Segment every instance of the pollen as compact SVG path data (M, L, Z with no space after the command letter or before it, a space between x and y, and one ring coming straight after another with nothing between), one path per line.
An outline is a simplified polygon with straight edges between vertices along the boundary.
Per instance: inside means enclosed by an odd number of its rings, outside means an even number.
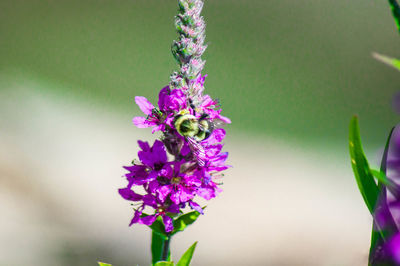
M181 180L181 178L179 177L174 177L171 179L171 183L174 184L179 184Z

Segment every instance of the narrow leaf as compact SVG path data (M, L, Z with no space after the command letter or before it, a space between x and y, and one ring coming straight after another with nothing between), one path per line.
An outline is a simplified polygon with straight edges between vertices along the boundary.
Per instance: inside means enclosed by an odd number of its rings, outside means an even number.
M378 182L382 183L393 195L396 199L400 200L400 186L395 183L389 179L387 177L384 173L384 172L373 169L371 169L371 173L377 178Z
M393 17L394 17L397 27L400 33L400 8L396 0L388 0L391 8Z
M154 266L174 266L174 263L170 261L160 261L156 263L155 262Z
M102 262L98 262L99 266L113 266L110 264L104 263Z
M390 185L390 181L384 173L380 171L374 169L370 169L370 170L373 175L373 176L377 178L378 182L380 182L386 186Z
M362 148L361 140L359 132L358 120L357 116L354 116L351 121L350 126L349 143L351 162L353 170L357 183L358 187L365 202L371 214L373 214L376 202L377 202L379 191L369 167L369 165Z
M183 255L179 261L176 266L189 266L195 249L197 244L197 240Z
M200 215L201 214L197 211L193 211L183 215L178 218L173 222L174 228L174 229L171 234L172 235L176 234L177 232L182 231L189 225L195 222Z
M375 52L371 54L373 55L372 56L379 61L396 69L400 71L400 60L396 59L397 58L392 58Z

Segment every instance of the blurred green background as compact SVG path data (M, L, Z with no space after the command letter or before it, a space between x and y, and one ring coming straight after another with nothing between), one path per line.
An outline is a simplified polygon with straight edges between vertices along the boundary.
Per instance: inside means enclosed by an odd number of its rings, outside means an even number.
M206 90L213 98L220 98L224 112L233 122L228 128L232 135L227 141L234 152L236 145L246 146L250 140L268 140L276 144L289 146L312 161L323 156L331 159L332 165L339 167L349 176L337 178L349 180L347 184L353 184L347 152L347 140L348 124L352 115L359 114L363 142L373 162L390 129L400 120L392 107L392 98L399 89L400 73L372 59L371 53L376 52L400 58L399 37L387 3L383 1L355 0L220 0L206 1L203 12L207 25L206 35L209 46L204 56L207 61L204 73L208 74ZM145 96L155 103L159 89L168 83L170 74L178 68L170 52L170 46L176 35L173 25L173 17L177 11L176 1L172 0L24 0L1 0L0 5L0 84L1 110L0 137L8 145L11 138L16 144L30 136L29 143L35 142L34 131L39 132L45 117L29 117L31 105L26 102L38 95L44 99L51 97L58 99L53 106L60 106L69 101L65 109L77 112L76 105L90 112L93 118L101 119L109 114L130 126L131 117L140 113L133 100L136 95ZM236 155L239 163L254 154L268 166L268 146L254 144L247 154ZM115 127L109 119L99 123L99 129ZM5 159L15 151L12 145L3 150ZM360 197L355 186L348 188L354 198ZM90 130L80 124L79 129L90 137ZM131 147L135 147L135 138L125 140ZM25 131L24 122L35 126ZM325 177L336 183L333 173ZM269 178L267 169L259 178ZM364 208L361 200L357 203L362 212ZM89 156L82 159L83 163L93 159ZM283 259L279 265L291 265ZM8 178L3 170L3 183ZM27 153L27 160L36 155ZM0 262L11 265L8 259ZM333 189L342 190L341 184ZM59 117L59 123L63 124L63 117Z
M220 0L206 2L203 13L207 22L207 39L209 47L204 57L208 61L205 72L209 74L206 85L209 94L221 99L225 114L234 121L231 127L260 134L294 138L308 143L321 142L342 142L346 137L349 117L355 113L360 115L365 141L381 143L387 131L398 119L391 109L391 98L398 89L400 74L371 59L371 52L375 51L394 56L399 55L398 47L399 39L388 7L384 1L367 1L363 0L345 1L304 0L300 1L258 1ZM177 67L169 51L171 42L176 36L173 26L173 16L176 12L176 4L174 0L118 1L34 1L4 1L0 2L0 32L1 36L0 69L5 74L27 73L56 84L64 84L68 91L56 85L47 89L62 95L72 94L78 99L93 104L109 105L126 116L131 116L130 111L137 111L132 103L134 95L144 95L155 101L158 90L168 83L169 76Z

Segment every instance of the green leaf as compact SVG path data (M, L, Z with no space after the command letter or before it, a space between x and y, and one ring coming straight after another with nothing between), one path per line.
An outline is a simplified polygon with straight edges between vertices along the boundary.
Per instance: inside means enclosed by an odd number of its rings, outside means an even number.
M400 71L400 60L396 59L397 58L393 58L377 53L372 53L372 56L379 61L392 67Z
M393 17L394 17L397 27L400 33L400 8L396 0L388 0L391 8Z
M176 234L178 232L182 231L189 225L195 222L200 215L201 214L197 211L194 211L187 213L180 216L180 217L173 221L174 229L171 234L172 235Z
M174 266L174 263L170 261L160 261L156 263L155 262L154 266Z
M391 183L386 176L382 171L379 171L374 169L370 169L371 172L373 176L377 178L378 182L380 182L386 186L390 185Z
M156 231L159 234L165 238L163 239L167 238L167 235L165 231L165 227L162 220L161 216L158 216L157 218L151 226L148 227L152 229L152 231ZM140 216L143 217L149 216L149 215L144 213Z
M154 231L155 231L166 238L167 236L166 232L165 231L165 227L162 220L161 216L158 216L154 223L150 226L149 227Z
M351 161L352 166L355 177L358 187L365 202L371 214L373 214L374 210L378 197L379 191L377 185L371 172L369 166L368 162L364 154L362 147L357 116L354 116L351 121L350 125L349 136L349 145Z
M385 186L393 195L396 199L400 200L400 186L399 186L395 183L389 179L387 177L384 172L373 169L370 169L372 174L376 177L379 183L380 184ZM379 189L379 184L378 187Z
M164 235L161 235L155 231L152 231L151 251L152 253L152 262L153 264L158 262L161 260L162 256L163 249L165 244L166 238ZM169 262L171 258L171 254L169 249L167 261L168 260Z
M197 241L186 251L178 262L176 266L189 266L195 249L197 244Z
M104 263L102 262L98 262L99 266L113 266L110 264Z

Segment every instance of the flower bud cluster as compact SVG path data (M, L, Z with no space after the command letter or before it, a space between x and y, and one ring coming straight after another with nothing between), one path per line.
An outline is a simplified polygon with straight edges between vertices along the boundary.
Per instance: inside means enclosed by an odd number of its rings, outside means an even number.
M200 57L206 48L203 44L205 24L200 14L203 4L202 0L179 0L179 13L175 22L180 38L172 46L173 54L180 64L180 71L172 74L170 84L162 89L159 94L157 107L144 97L138 96L134 99L145 115L144 117L133 117L133 123L140 128L152 128L153 133L158 131L162 132L162 137L151 145L147 142L139 141L138 161L134 161L132 165L124 167L128 172L125 176L128 182L127 186L119 190L120 195L135 206L133 218L130 225L137 223L151 226L158 217L162 218L167 233L173 230L173 218L183 213L183 209L187 206L203 214L203 210L198 202L198 197L208 200L212 199L221 191L219 179L224 175L220 173L230 167L224 163L228 156L228 152L222 152L223 142L226 132L221 126L226 123L230 123L229 119L221 115L221 111L218 101L214 100L208 95L203 95L205 77L200 74L204 64Z
M203 7L203 2L200 0L179 0L179 13L175 19L175 26L180 38L172 43L172 53L179 64L181 69L178 75L186 81L196 79L200 74L205 64L201 57L207 47L204 43L205 37L205 23L203 17L199 16ZM175 85L174 80L171 80L171 85Z

